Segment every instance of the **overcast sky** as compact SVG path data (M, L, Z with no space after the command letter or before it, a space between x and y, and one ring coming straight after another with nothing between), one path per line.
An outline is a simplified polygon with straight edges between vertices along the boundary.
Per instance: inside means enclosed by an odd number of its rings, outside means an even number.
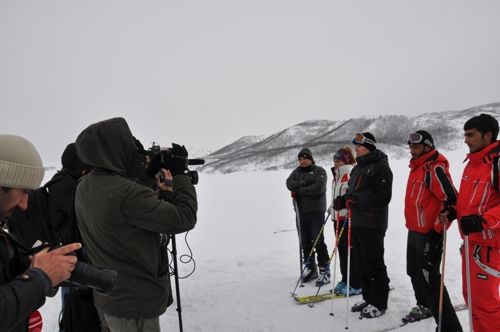
M173 141L200 148L218 148L242 136L252 134L269 134L309 119L342 119L364 115L400 114L417 115L422 113L462 109L500 100L500 1L430 0L345 1L283 0L136 0L0 0L0 132L19 134L31 139L40 151L45 164L56 163L63 149L89 124L115 116L125 116L134 134L148 146L154 139L166 146Z

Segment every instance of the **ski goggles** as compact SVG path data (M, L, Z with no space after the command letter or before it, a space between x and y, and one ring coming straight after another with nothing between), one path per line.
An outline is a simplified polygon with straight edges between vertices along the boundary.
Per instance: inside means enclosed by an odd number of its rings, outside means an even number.
M415 132L416 133L410 133L408 136L408 144L425 144L431 147L434 147L434 145L428 138L424 138L424 136L420 134Z
M374 145L374 147L376 143L371 139L366 137L362 134L361 133L357 133L352 141L353 144L361 144L359 145L367 144Z

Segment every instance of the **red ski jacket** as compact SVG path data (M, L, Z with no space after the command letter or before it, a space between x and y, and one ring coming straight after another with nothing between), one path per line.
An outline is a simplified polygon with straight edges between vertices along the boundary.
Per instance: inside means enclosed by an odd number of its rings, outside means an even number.
M478 244L496 248L500 248L500 198L499 171L500 141L496 141L477 153L471 153L467 155L469 161L464 170L461 182L456 209L457 209L457 219L461 219L463 216L472 215L481 215L487 224L482 232L472 233L469 236L469 241Z
M449 172L449 164L446 158L436 150L432 150L416 159L410 161L410 172L407 184L405 200L405 216L407 229L413 231L421 233L427 233L434 229L439 232L442 230L438 222L438 217L441 210L448 205L454 206L456 204L457 194L452 182Z

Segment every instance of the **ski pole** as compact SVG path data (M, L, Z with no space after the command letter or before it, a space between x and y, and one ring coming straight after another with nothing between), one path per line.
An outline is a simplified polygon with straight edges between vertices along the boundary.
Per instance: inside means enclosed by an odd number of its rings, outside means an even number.
M291 293L292 296L295 295L295 292L298 286L302 279L303 274L308 263L314 251L316 245L319 240L320 237L323 232L324 228L325 225L330 216L330 212L329 211L317 236L309 253L306 259L305 260L304 265L301 270L301 273L297 282L292 292Z
M299 211L298 204L295 198L292 198L293 203L295 212L296 212L296 226L298 234L299 244L299 270L302 276L303 257L302 248L302 240L301 229L300 216Z
M470 270L470 265L469 258L470 260L469 244L469 240L468 235L464 235L465 251L465 257L466 273L467 301L468 311L469 321L470 331L473 331L472 314L472 306L471 291Z
M350 274L351 252L351 224L352 212L350 208L348 206L348 239L347 250L348 248L347 257L347 285L346 308L346 324L345 329L349 329L348 325L349 309L350 284Z
M274 231L274 234L282 233L287 232L297 231L297 229L282 229L284 230L280 230Z
M328 265L329 265L334 257L336 257L336 253L338 249L338 246L339 240L343 233L343 231L345 227L345 220L344 223L342 227L342 230L340 231L338 239L336 241L334 249L333 249L331 257L329 258ZM318 286L317 285L317 290L315 296L314 295L314 300L317 298L322 287L322 285ZM314 302L313 302L308 306L312 308L314 306ZM332 291L332 303L333 301L333 289Z
M443 246L442 261L441 272L440 289L439 298L438 319L438 332L441 332L442 326L443 304L444 282L445 271L446 253L447 233L447 229L446 225L444 225L443 236Z
M335 255L333 264L334 264L333 272L332 287L332 293L331 310L330 315L334 317L333 308L333 301L334 291L336 279L336 267L337 255L336 257ZM336 230L335 234L336 244L335 250L337 250L338 245L339 241L339 235L340 229L339 231L340 223L340 213L341 212L337 211ZM341 227L344 228L344 226ZM345 225L345 220L344 223Z
M182 312L180 294L179 279L178 275L177 258L176 243L174 234L171 235L172 243L172 256L174 263L174 267L175 287L176 291L177 309L179 320L179 332L183 332L182 316Z

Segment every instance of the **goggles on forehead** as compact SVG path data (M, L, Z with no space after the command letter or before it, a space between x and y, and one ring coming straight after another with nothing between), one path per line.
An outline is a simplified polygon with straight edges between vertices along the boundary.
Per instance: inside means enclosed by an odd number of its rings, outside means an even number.
M415 132L416 133L410 133L408 137L408 144L425 144L431 147L434 147L433 143L428 139L423 137L424 136L420 134Z
M343 160L343 154L339 151L335 153L333 159L336 160Z
M367 143L365 144L375 145L376 143L371 139L366 137L362 134L361 133L357 133L354 138L352 142L354 143L352 144L362 144Z

